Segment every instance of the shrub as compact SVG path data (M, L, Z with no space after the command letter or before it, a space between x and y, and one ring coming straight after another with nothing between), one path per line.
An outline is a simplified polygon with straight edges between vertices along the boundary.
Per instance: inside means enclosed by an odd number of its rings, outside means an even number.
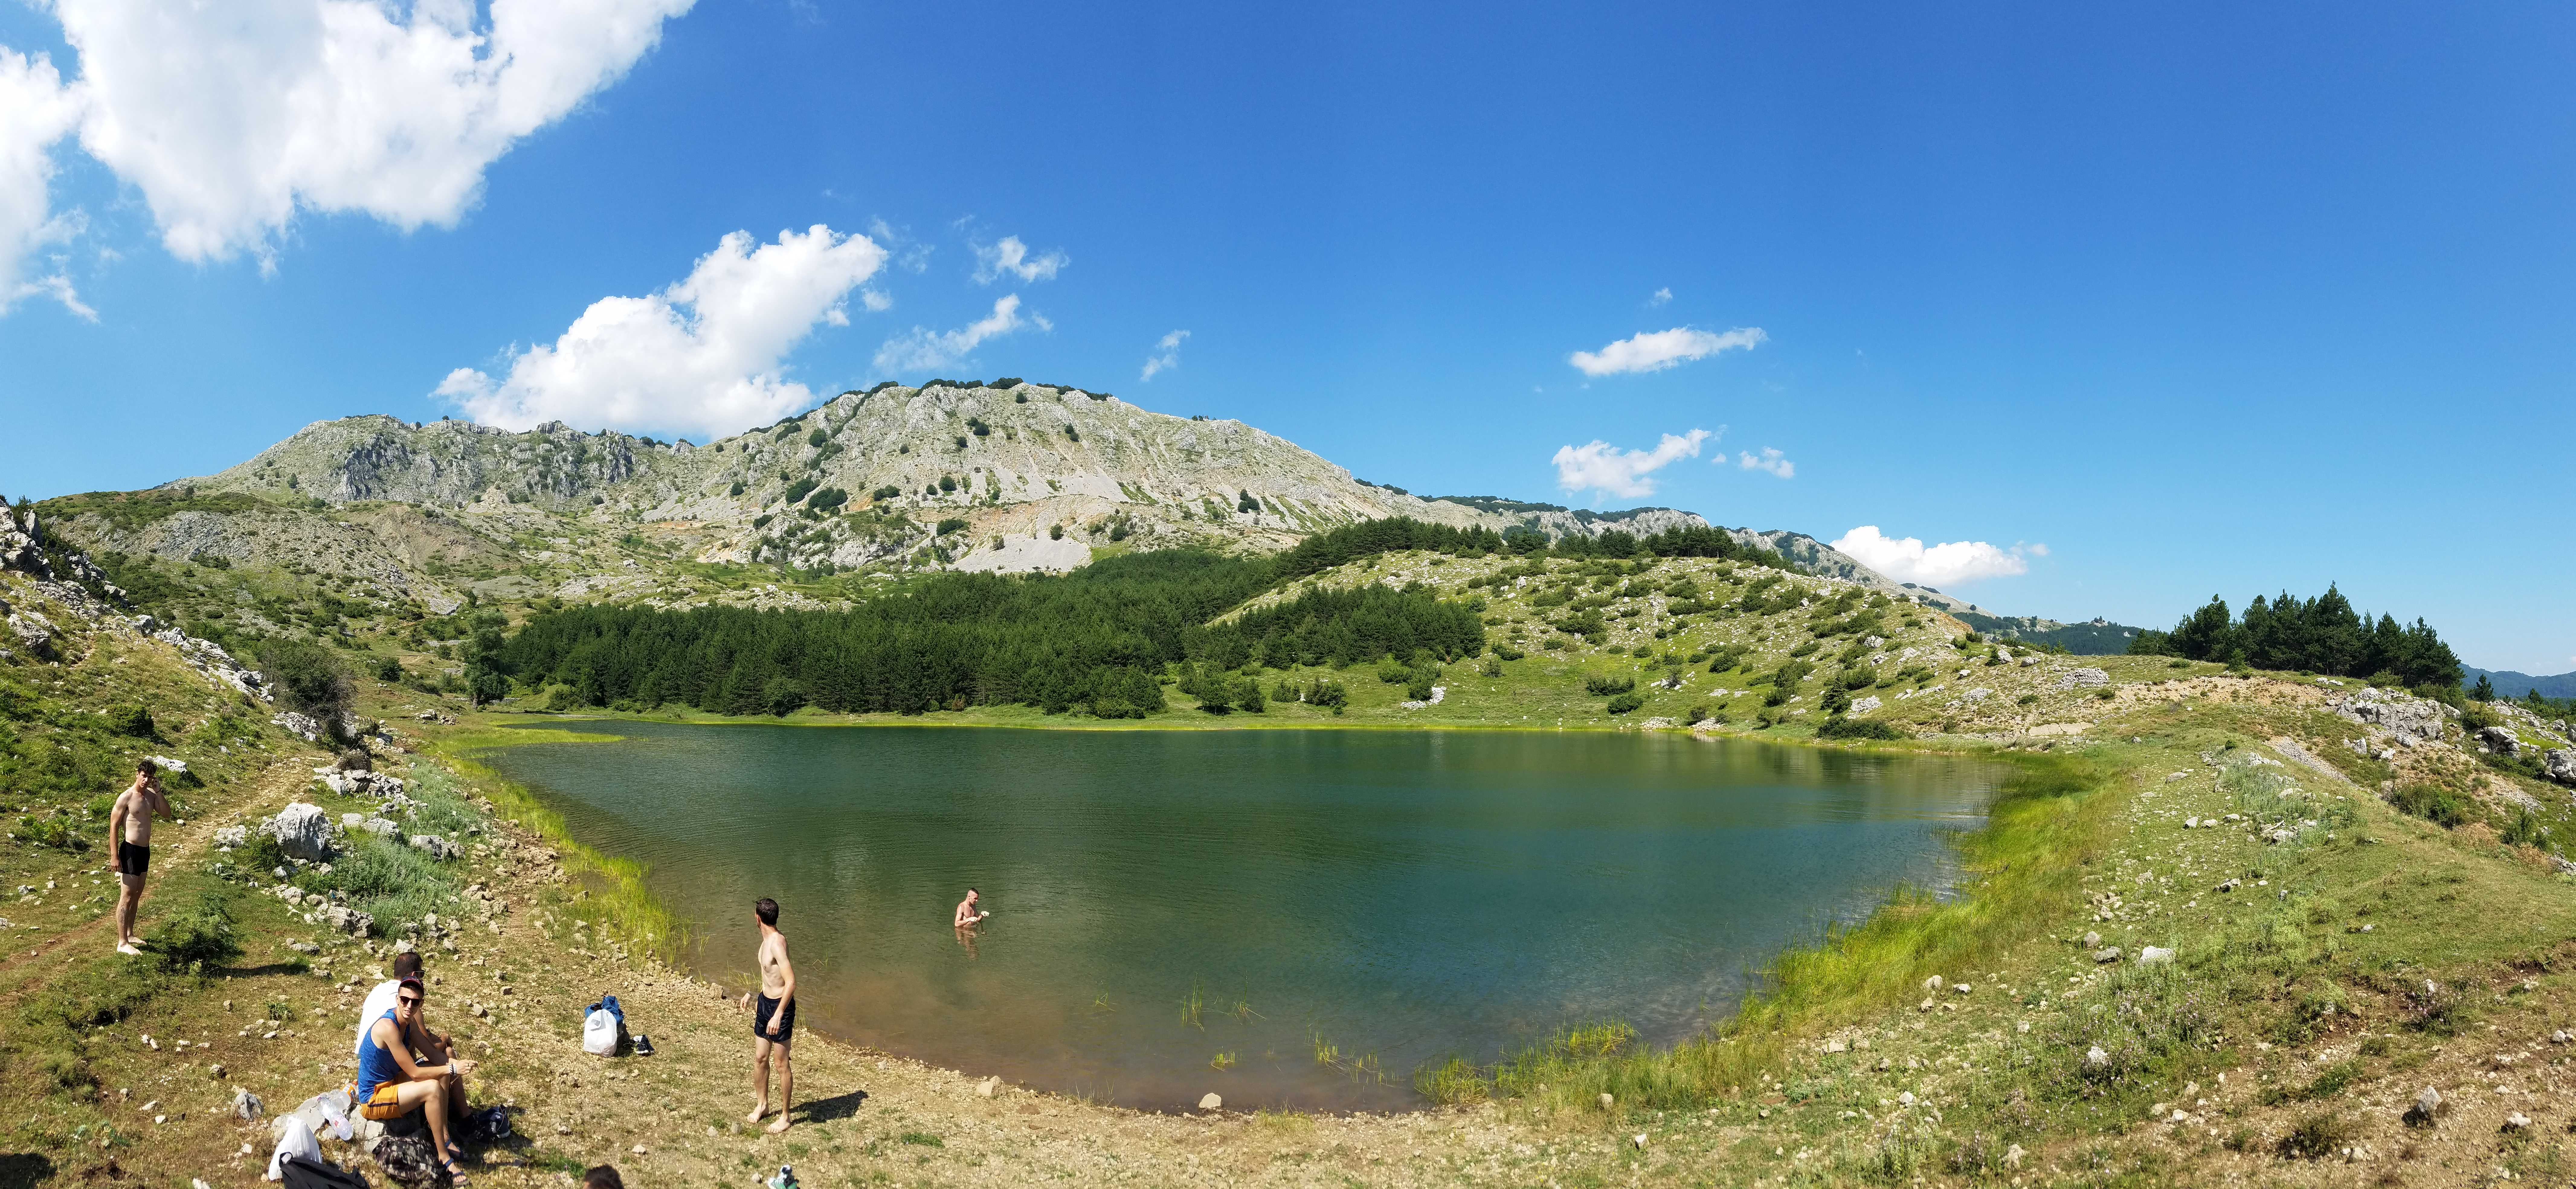
M968 527L968 523L964 518L944 518L938 522L934 532L935 536L944 536L950 533L960 531Z
M1635 689L1635 677L1630 674L1596 674L1586 674L1584 681L1586 693L1596 696L1621 694Z
M808 476L797 480L786 489L783 498L785 503L792 505L800 502L819 485L819 480Z
M824 487L815 491L808 502L808 506L816 511L828 513L846 504L849 497L845 490L835 487Z
M1892 724L1878 719L1853 719L1837 715L1828 718L1818 727L1819 738L1857 740L1896 740L1906 738L1905 732Z
M1480 675L1489 678L1501 678L1504 674L1503 660L1499 655L1486 657L1479 669Z
M748 485L743 481L738 479L731 482L728 492L728 497L740 497L746 490Z
M1381 661L1377 669L1377 677L1381 682L1389 684L1405 684L1412 678L1412 668L1389 655Z
M147 708L137 703L124 703L109 707L106 712L107 722L110 729L121 735L143 738L152 738L156 733L156 726Z
M2303 1118L2277 1142L2278 1151L2285 1158L2315 1160L2332 1155L2339 1149L2350 1145L2358 1130L2353 1123L2332 1112L2326 1112Z
M328 722L336 721L348 708L355 690L338 657L326 648L302 641L274 640L265 643L259 656L262 676L285 706Z
M1634 692L1620 694L1610 699L1605 708L1607 712L1613 715L1627 714L1644 706L1644 698Z
M973 435L979 437L989 436L991 427L979 418L969 417L967 423L969 428Z
M1419 670L1410 675L1407 687L1407 700L1420 702L1427 701L1432 697L1434 680L1432 676Z
M1505 644L1497 643L1492 646L1493 655L1501 660L1508 661L1523 659L1527 654L1519 649Z
M198 970L236 958L243 952L235 937L234 922L224 893L211 889L200 893L192 904L167 919L148 939L163 964L173 970Z
M381 681L391 683L400 681L405 673L398 658L391 656L377 658L374 668L374 676Z
M2390 803L2401 811L2448 828L2455 828L2466 823L2470 819L2471 807L2466 798L2450 790L2430 784L2416 783L2398 787L2389 797Z
M898 497L901 493L901 488L890 484L878 487L872 491L871 496L873 500L882 501Z

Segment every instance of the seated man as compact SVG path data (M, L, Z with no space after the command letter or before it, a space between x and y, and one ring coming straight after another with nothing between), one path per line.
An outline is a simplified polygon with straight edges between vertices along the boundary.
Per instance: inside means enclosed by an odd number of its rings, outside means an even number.
M422 957L417 951L407 950L395 955L391 967L392 977L372 988L361 1007L354 1037L353 1052L363 1058L374 1023L393 1010L400 979L424 979ZM432 1031L426 1023L425 1004L403 1030L403 1042L413 1054L431 1064L444 1064L452 1055L452 1036ZM451 1122L463 1122L466 1105L461 1095L448 1103Z
M418 1022L426 988L417 976L398 979L394 1007L373 1021L359 1055L360 1063L356 1101L362 1117L382 1122L421 1110L441 1164L455 1186L467 1183L454 1162L463 1152L448 1136L450 1111L461 1112L465 1096L464 1076L473 1070L475 1062L452 1057L437 1065L415 1062L404 1034Z

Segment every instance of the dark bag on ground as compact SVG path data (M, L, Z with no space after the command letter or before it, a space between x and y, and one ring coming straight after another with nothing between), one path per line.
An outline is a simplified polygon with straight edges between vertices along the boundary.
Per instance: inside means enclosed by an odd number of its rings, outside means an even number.
M378 1142L373 1157L388 1178L408 1189L446 1184L445 1172L439 1165L429 1139L419 1136L389 1136Z
M285 1189L369 1189L367 1181L358 1173L296 1154L285 1157L280 1166L281 1178Z

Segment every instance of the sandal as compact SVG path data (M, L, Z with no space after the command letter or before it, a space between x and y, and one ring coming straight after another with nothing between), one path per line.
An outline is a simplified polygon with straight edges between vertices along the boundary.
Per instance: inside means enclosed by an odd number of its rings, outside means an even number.
M447 1177L449 1185L461 1188L471 1184L470 1180L452 1159L441 1158L440 1167Z

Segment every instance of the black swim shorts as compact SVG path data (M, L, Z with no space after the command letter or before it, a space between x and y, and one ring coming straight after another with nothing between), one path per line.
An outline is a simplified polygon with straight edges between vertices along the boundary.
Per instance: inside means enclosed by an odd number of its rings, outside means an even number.
M119 874L140 877L147 873L150 860L151 848L147 845L140 845L120 840L117 846L114 867Z
M754 1033L756 1037L784 1045L790 1043L795 1023L796 1006L793 1002L788 1003L782 1013L777 999L762 995L756 997ZM769 1028L773 1014L780 1017L776 1036L771 1035Z

